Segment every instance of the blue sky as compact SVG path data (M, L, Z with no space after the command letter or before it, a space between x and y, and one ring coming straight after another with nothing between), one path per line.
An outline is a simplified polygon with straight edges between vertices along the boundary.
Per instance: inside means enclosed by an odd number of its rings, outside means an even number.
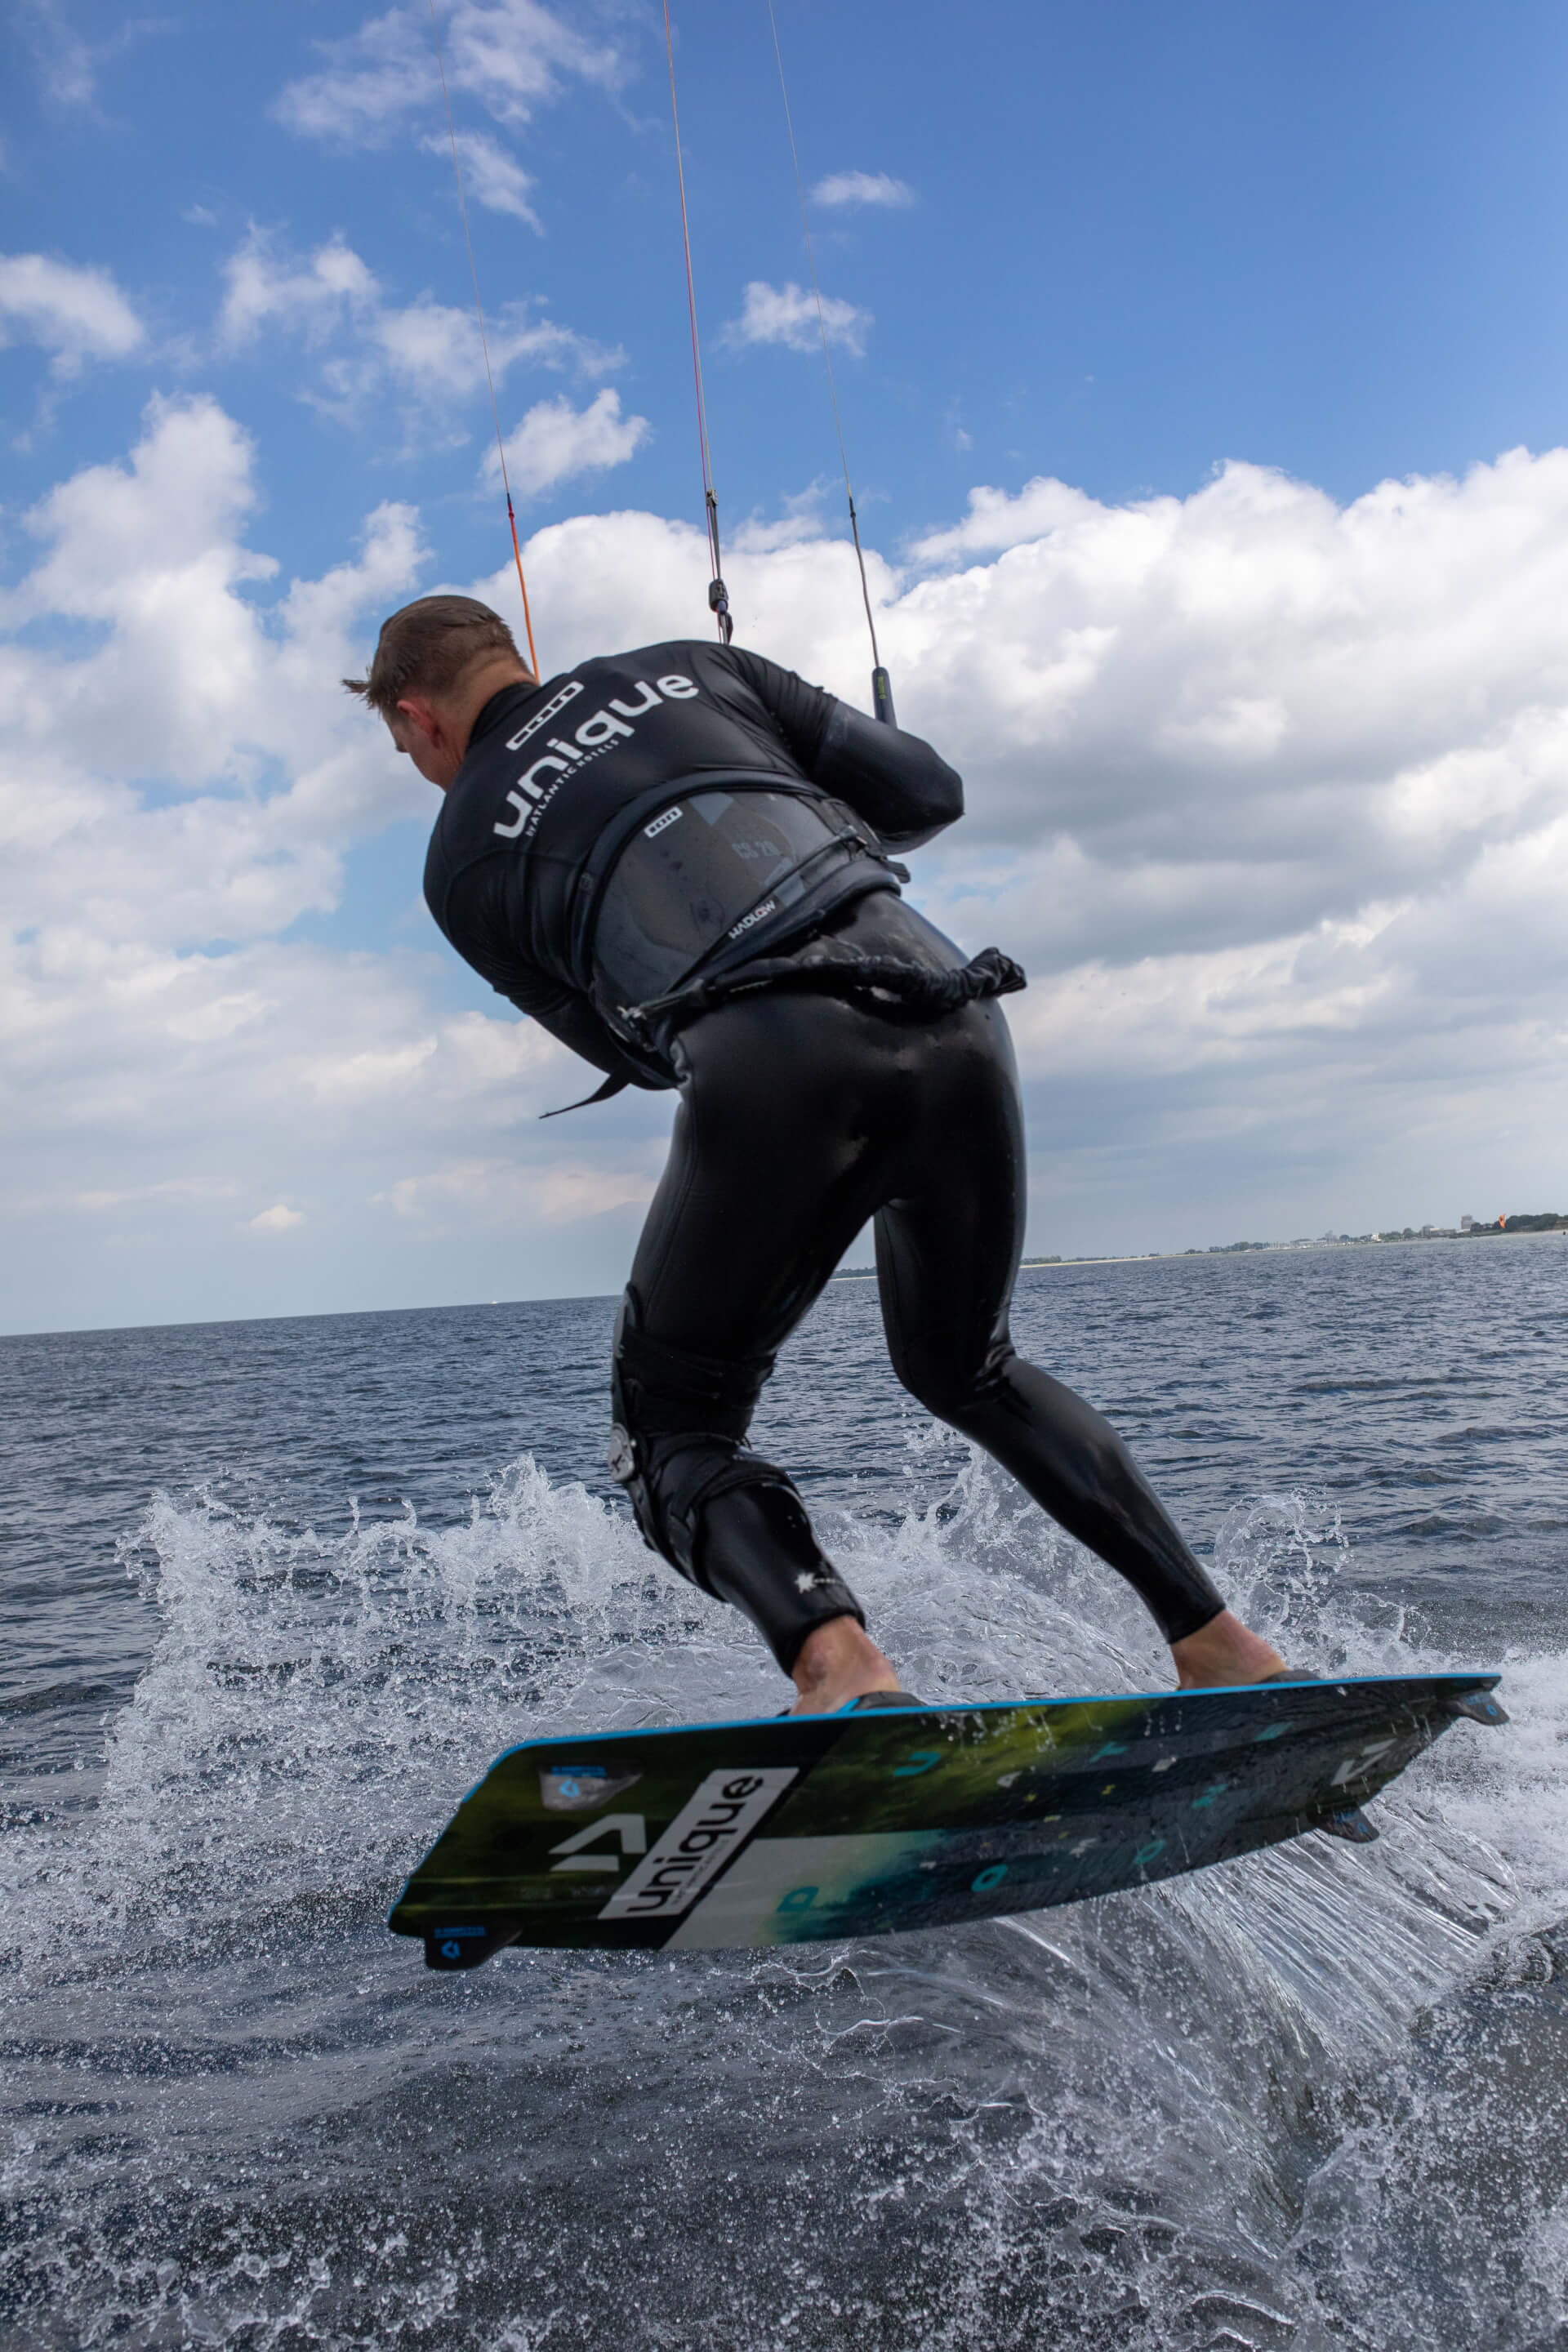
M875 315L864 359L840 359L843 405L868 509L894 534L936 527L978 479L1013 485L1045 468L1107 500L1196 487L1224 456L1280 466L1348 499L1386 475L1458 468L1517 443L1550 446L1562 436L1568 185L1561 131L1568 21L1549 6L995 5L964 18L918 1L904 8L784 5L780 20L807 185L851 168L894 175L915 194L907 209L816 209L824 286ZM305 562L313 522L324 559L388 488L450 500L440 541L451 562L482 562L493 516L470 509L471 468L437 436L481 432L483 394L457 403L410 445L394 415L360 435L298 413L298 376L276 349L208 353L224 264L251 224L302 252L339 231L397 299L464 303L468 287L449 164L435 72L374 135L300 136L278 104L365 20L353 7L275 5L265 11L176 10L124 28L118 10L14 12L5 151L10 246L106 264L135 299L158 342L266 439L268 488ZM655 428L623 491L667 514L691 507L692 436L668 97L655 9L568 12L605 65L591 78L557 68L557 89L511 121L460 89L458 125L490 138L530 176L539 228L475 204L476 245L488 303L543 302L556 320L626 356L610 378ZM833 465L820 366L721 349L747 279L803 280L803 253L765 7L700 5L675 15L718 478L728 509L768 513ZM51 481L63 450L109 456L122 446L126 385L90 382L20 470L18 493ZM29 368L8 364L9 414L26 416ZM534 520L580 505L569 488L535 506Z
M1568 1203L1561 1178L1559 865L1568 861L1561 606L1568 560L1563 120L1568 21L1547 6L998 5L979 12L777 3L846 430L901 712L964 765L973 817L919 866L916 891L973 948L994 936L1037 975L1016 1017L1036 1155L1035 1249L1144 1248ZM16 730L1 1076L12 1133L10 1328L616 1287L659 1157L668 1105L644 1101L539 1129L536 1111L578 1092L578 1073L443 951L416 898L426 804L332 684L392 603L445 581L515 605L427 7L114 12L34 0L6 27L0 299L7 446L0 601ZM695 434L661 16L648 6L441 0L441 21L544 666L704 625ZM807 278L765 5L700 3L673 12L711 436L740 635L863 699L867 669L822 363L798 296Z

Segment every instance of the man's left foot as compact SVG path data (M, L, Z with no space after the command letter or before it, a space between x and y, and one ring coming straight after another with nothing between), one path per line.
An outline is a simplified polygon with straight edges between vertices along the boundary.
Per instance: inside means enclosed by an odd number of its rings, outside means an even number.
M857 1619L845 1615L817 1626L804 1644L791 1671L800 1696L791 1715L832 1713L862 1697L900 1693L898 1675L889 1662L868 1635Z

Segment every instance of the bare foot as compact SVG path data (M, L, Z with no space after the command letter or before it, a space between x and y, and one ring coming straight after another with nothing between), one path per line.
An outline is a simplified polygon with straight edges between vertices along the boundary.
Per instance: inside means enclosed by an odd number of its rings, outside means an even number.
M803 1645L791 1672L800 1696L793 1715L830 1712L874 1691L897 1690L901 1686L891 1664L854 1618L845 1614L816 1628Z
M1195 1632L1170 1645L1183 1689L1254 1685L1272 1675L1287 1671L1284 1660L1268 1642L1253 1633L1227 1609Z

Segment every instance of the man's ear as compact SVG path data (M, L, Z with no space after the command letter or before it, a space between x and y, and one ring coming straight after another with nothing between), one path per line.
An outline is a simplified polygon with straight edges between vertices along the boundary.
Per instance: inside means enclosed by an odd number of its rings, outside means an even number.
M443 734L442 725L431 702L423 697L411 696L399 700L395 708L400 716L434 748L438 747Z

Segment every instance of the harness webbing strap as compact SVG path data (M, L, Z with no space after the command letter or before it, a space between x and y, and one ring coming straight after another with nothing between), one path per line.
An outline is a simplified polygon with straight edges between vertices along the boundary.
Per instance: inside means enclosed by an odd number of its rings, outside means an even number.
M651 1039L653 1023L662 1018L690 1019L741 996L775 989L839 995L882 997L915 1013L938 1017L973 1002L1019 992L1026 986L1026 976L1016 961L994 946L983 950L964 966L936 972L897 958L867 956L858 951L811 961L790 956L762 959L705 980L700 979L641 1006L618 1008L620 1022L635 1036Z
M611 1073L603 1082L597 1089L570 1105L561 1106L539 1115L542 1119L553 1118L582 1108L590 1107L609 1099L626 1089L632 1082L624 1073Z

